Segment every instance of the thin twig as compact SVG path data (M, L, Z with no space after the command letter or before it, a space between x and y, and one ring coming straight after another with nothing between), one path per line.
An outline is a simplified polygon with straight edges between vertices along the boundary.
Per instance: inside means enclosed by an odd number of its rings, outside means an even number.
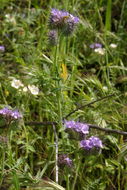
M115 94L114 93L107 96L105 96L103 97L98 99L86 104L79 107L74 110L64 117L64 119L66 119L71 115L80 109L85 108L83 107L89 106L99 101L101 101L110 97L114 96Z
M55 149L56 147L55 152L55 173L56 183L58 183L58 138L55 125L54 124L52 125L53 127L55 138Z
M103 131L109 133L114 133L122 135L127 135L127 132L114 129L103 128L93 124L88 124L89 127L95 129Z
M127 135L127 132L119 130L104 128L103 128L93 124L87 124L89 127L95 129L103 131L109 133L113 133L123 135ZM55 122L38 122L34 121L36 122L33 121L31 122L26 122L24 123L31 126L35 125L36 126L40 126L45 125L43 126L48 125L57 125L57 123Z

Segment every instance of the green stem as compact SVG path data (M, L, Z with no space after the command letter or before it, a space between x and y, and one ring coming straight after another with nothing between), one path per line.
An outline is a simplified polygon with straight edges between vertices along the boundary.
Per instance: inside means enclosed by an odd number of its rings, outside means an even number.
M27 131L25 125L23 123L24 134L25 132L26 144L26 149L25 158L29 157L28 156L28 152L29 152L28 148L29 144Z
M72 186L72 190L75 190L75 186L77 179L80 167L81 162L80 161L79 157L77 157L78 161L77 162L76 175L75 173L74 181Z
M7 102L4 94L3 91L1 84L0 85L0 89L3 100L6 105L8 105L8 103Z
M1 161L0 165L1 163L1 167L0 180L0 187L2 185L4 173L5 161L5 149L4 148L6 147L2 147L1 150L2 156Z
M118 169L118 173L117 180L118 186L118 190L121 190L121 159L122 158L118 157L118 164L119 162ZM119 153L120 153L120 152L119 151Z
M76 56L77 52L75 52L75 39L76 41L75 37L73 41L72 51L72 55L76 55L74 57L75 61L74 59L74 65L73 63L72 69L71 82L71 88L70 97L72 98L74 92L75 82L75 77L76 75L75 74L77 70L77 63Z
M66 183L67 181L66 189L69 190L70 190L69 181L69 173L66 177Z
M55 81L56 91L57 104L58 108L58 122L61 126L62 124L62 114L61 99L61 88L60 73L60 64L58 63L58 59L59 51L58 53L59 48L58 44L56 47L55 54L54 64L55 68L55 76L56 74L55 78L56 82Z
M8 151L8 155L9 165L12 165L13 161L13 156L11 143L12 139L12 131L10 130L7 135L8 137L7 145Z

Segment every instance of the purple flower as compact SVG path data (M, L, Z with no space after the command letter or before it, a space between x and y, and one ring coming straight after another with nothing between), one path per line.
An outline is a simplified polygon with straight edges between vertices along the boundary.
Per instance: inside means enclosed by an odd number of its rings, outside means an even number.
M48 37L49 44L53 46L57 44L58 36L58 34L56 30L51 30L50 32L49 30Z
M69 13L65 11L61 11L57 9L52 8L54 9L51 10L50 21L49 19L50 24L50 28L51 27L56 29L61 28L62 24L63 26L64 18L65 18L69 16Z
M0 51L3 52L5 51L5 47L4 46L0 46Z
M5 107L6 108L4 108L0 110L0 114L4 116L10 116L12 113L13 112L9 109Z
M66 129L71 129L77 132L78 133L85 135L89 133L89 126L87 124L73 121L66 121L64 122Z
M74 31L75 27L77 24L78 22L79 24L79 18L74 16L71 14L65 11L63 11L56 9L52 9L51 11L50 20L49 18L50 27L54 29L62 29L60 30L64 33L62 34L69 35Z
M20 114L18 110L13 110L11 114L11 117L14 119L18 119L22 118L21 112Z
M63 166L67 165L69 167L73 166L72 165L72 161L67 155L63 154L61 155L59 155L58 160L59 165L65 165Z
M89 150L93 148L92 143L91 145L90 140L84 140L80 141L80 147L85 149L88 150Z
M79 18L78 17L74 17L74 16L70 14L67 20L66 18L64 22L65 25L63 30L63 34L66 35L71 35L73 32L76 26L79 21Z
M102 48L102 44L98 43L94 43L90 45L90 48L93 49Z
M5 118L11 120L16 120L22 118L22 116L19 112L18 110L13 110L9 109L6 107L2 109L0 109L0 115L1 115Z
M89 139L91 143L92 143L94 147L101 148L103 147L102 142L98 137L93 136L92 135Z
M4 136L0 136L0 143L7 143L8 142L8 138Z
M103 147L102 142L98 137L92 136L87 140L84 140L80 141L80 147L85 149L86 150L90 150L95 147L96 148L102 148Z

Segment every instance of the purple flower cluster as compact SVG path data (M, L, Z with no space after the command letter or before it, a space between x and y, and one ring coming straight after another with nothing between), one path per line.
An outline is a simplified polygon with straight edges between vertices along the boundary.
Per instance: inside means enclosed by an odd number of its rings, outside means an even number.
M9 109L6 107L2 109L0 109L0 115L1 115L5 118L11 120L16 120L22 118L22 116L19 112L18 110L13 110Z
M57 9L52 8L49 23L50 21L50 27L54 28L55 29L61 28L63 26L64 22L64 18L67 18L69 15L69 13L65 11L61 11Z
M72 121L65 121L64 124L66 129L71 129L77 132L78 133L85 135L89 133L89 126L86 124L78 122Z
M0 51L3 52L5 51L5 47L4 46L0 46Z
M73 166L72 165L72 160L65 154L61 154L60 156L59 154L58 161L59 165L65 165L63 166L67 165L69 167Z
M68 36L66 35L71 35L73 32L76 26L79 22L79 18L74 16L66 11L55 9L53 8L51 11L50 17L49 20L49 25L51 29L59 30L60 31L65 35Z
M0 136L0 143L7 143L8 142L8 138L3 136Z
M97 148L102 148L103 147L102 142L98 137L92 136L87 140L84 140L80 141L80 147L86 150L90 150L94 148L94 147Z
M93 49L102 48L102 44L98 43L94 43L90 45L90 48Z

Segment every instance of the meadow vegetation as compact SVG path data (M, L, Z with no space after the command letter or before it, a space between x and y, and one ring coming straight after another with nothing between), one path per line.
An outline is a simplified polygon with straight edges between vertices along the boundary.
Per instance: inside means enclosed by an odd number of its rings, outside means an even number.
M127 84L127 47L126 43L127 39L127 0L66 0L62 1L58 0L0 0L0 190L106 190L127 190Z

